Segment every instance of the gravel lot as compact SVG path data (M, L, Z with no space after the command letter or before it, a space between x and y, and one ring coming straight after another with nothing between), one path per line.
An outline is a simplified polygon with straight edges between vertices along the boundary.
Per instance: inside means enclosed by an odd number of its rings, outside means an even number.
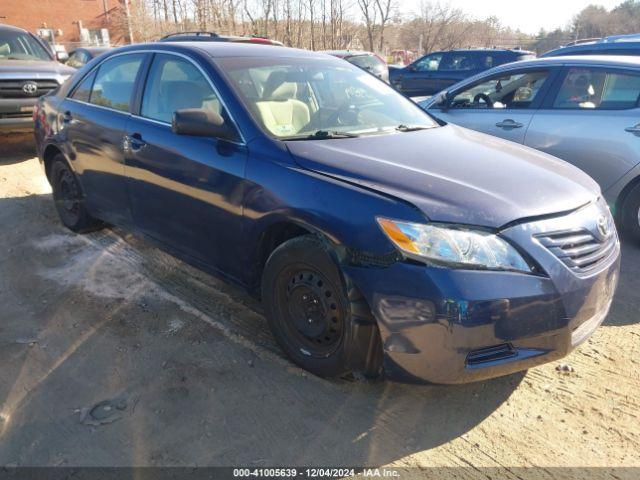
M262 466L305 465L393 465L401 467L461 466L457 478L472 478L479 473L472 467L500 467L502 478L523 478L519 467L542 466L546 478L560 478L554 467L592 466L599 477L622 478L640 470L610 470L610 467L640 467L640 247L624 244L622 277L611 315L591 339L566 359L519 374L476 384L449 387L404 385L387 382L328 381L308 375L285 359L272 340L258 304L241 291L188 266L129 233L115 229L78 237L62 227L56 216L49 187L34 156L30 138L0 137L0 465L128 466L133 465L247 465ZM557 371L565 363L570 371Z

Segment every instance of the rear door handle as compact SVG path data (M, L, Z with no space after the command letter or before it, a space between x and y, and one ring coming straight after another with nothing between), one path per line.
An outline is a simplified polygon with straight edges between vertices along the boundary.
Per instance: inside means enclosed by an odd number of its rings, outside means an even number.
M70 111L66 111L62 116L62 122L66 124L68 124L72 122L73 121L73 117Z
M636 134L640 134L640 124L637 124L636 126L630 127L625 128L625 131L631 133Z
M511 129L522 128L524 125L511 119L506 119L502 121L495 124L496 127L504 129Z

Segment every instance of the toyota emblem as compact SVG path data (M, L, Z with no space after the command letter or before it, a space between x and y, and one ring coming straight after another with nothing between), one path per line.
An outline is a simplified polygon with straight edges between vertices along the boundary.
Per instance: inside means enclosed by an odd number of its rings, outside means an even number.
M597 226L598 232L603 236L601 237L606 238L610 235L610 230L609 223L606 216L602 215L598 218L597 222Z
M22 89L25 94L32 95L36 94L36 93L38 89L38 85L34 82L31 81L23 83L22 88Z

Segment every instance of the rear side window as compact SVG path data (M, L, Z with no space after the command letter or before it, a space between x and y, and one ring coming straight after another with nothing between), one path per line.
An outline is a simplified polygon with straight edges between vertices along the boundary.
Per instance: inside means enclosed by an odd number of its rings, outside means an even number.
M478 60L477 55L473 52L451 52L444 55L438 69L440 71L470 71L478 68Z
M95 71L90 74L86 76L76 88L70 97L76 100L84 102L89 102L92 88L95 79L96 73Z
M85 52L79 51L75 51L69 58L66 64L72 67L78 68L84 65L88 60L88 56Z
M559 91L554 103L554 109L585 109L618 110L635 108L640 98L640 75L631 73L613 72L600 69L578 68L572 68L568 72Z
M118 56L105 61L100 66L94 82L90 97L90 103L123 111L128 111L138 72L142 63L143 58L143 54L129 54Z
M168 123L172 121L173 113L178 110L192 108L200 108L224 115L219 98L200 70L190 62L172 55L157 54L150 70L142 101L141 114L144 117Z

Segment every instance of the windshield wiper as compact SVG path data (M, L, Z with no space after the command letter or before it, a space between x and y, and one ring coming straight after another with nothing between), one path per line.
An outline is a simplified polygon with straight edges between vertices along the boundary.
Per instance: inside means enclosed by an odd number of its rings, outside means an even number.
M309 135L305 135L286 137L281 137L280 140L293 140L326 139L352 138L356 138L360 136L359 134L347 132L338 131L319 130Z
M408 132L427 129L434 128L430 126L413 125L409 125L401 124L397 126L396 125L395 130L402 132Z

